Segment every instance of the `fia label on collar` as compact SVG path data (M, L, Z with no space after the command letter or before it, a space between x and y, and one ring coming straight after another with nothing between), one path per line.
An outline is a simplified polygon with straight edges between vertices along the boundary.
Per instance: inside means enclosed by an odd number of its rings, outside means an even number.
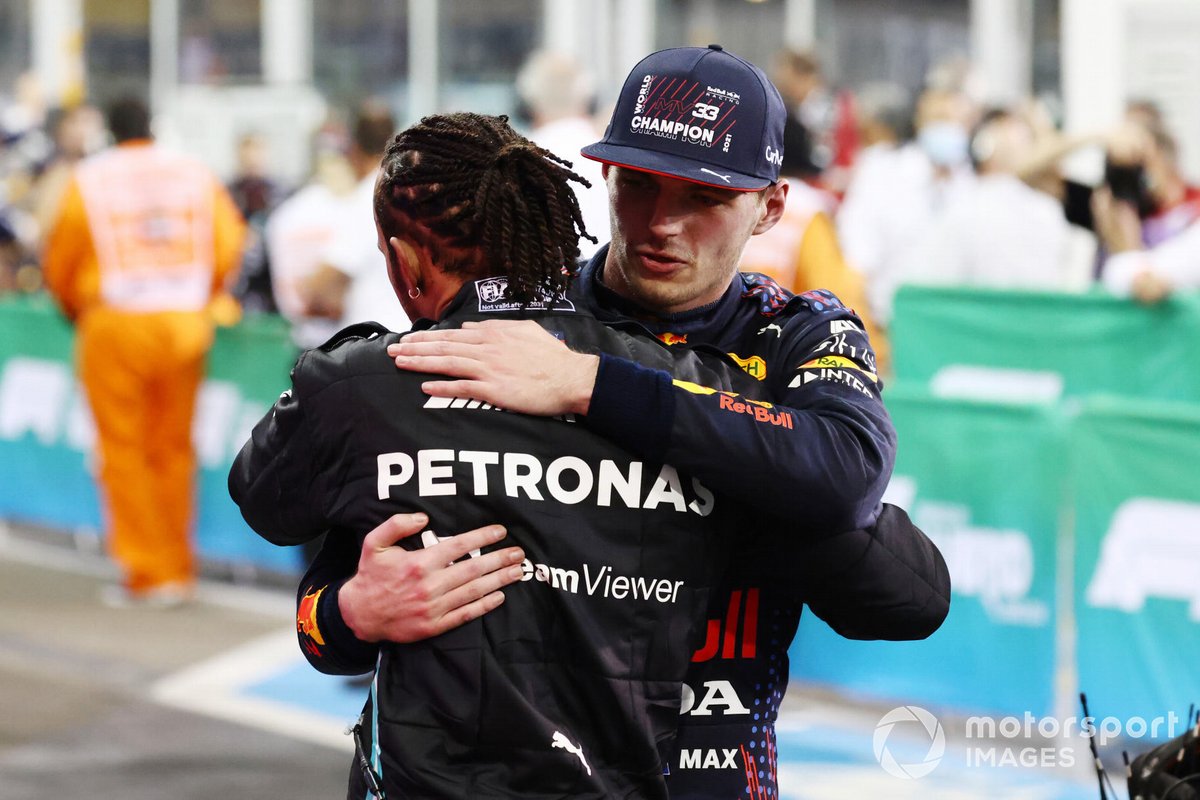
M525 304L510 299L508 295L508 277L499 276L476 281L475 285L479 301L479 311L486 313L500 313L526 310L541 311L576 311L575 306L571 301L562 296L543 291Z

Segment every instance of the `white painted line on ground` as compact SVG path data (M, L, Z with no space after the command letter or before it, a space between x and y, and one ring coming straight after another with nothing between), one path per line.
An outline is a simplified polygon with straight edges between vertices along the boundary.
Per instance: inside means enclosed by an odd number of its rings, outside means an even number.
M294 630L289 630L267 635L164 678L151 687L151 697L162 704L234 722L349 753L353 751L352 739L344 733L348 720L300 710L290 705L242 694L246 687L256 684L294 665L299 657Z

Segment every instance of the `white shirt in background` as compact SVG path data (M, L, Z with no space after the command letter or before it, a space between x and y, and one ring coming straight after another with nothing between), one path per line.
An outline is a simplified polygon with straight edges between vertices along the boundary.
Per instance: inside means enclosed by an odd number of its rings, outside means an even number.
M315 272L322 262L323 255L340 231L352 223L351 216L354 210L347 194L338 194L322 183L310 183L282 202L270 215L265 229L274 296L280 312L292 325L292 337L297 346L306 349L321 345L340 328L337 321L307 315L300 288Z
M561 119L533 129L527 137L536 144L572 164L571 169L592 183L590 189L572 182L579 204L584 224L589 234L597 238L600 244L594 245L586 239L580 239L581 257L586 259L611 238L608 196L599 163L586 158L580 154L581 148L597 142L602 136L603 131L597 131L591 120L585 117L573 117Z
M1174 290L1183 291L1200 289L1200 222L1196 222L1175 236L1150 249L1117 253L1108 257L1104 264L1102 272L1102 282L1109 291L1117 296L1126 297L1131 296L1133 280L1143 271L1147 270L1170 283Z
M344 222L341 228L322 255L322 261L342 272L351 279L345 298L340 327L366 321L376 321L393 331L402 332L409 330L410 322L402 308L388 276L386 259L378 248L374 217L373 197L377 171L361 179L348 199L351 217Z
M1014 176L1006 174L982 175L957 196L955 202L933 225L922 256L915 261L908 281L943 285L1059 291L1071 288L1068 226L1061 204L1048 195L1030 187Z
M966 164L939 180L929 159L917 145L909 144L891 151L883 150L876 152L857 167L836 220L840 242L848 263L865 276L868 300L877 319L886 324L891 321L892 300L897 287L910 280L924 251L931 230L942 215L955 205L974 182L974 176Z

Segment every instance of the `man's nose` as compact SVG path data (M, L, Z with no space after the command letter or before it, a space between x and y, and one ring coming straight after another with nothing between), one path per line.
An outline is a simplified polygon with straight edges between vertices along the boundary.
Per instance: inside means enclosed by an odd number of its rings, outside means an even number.
M665 197L660 194L654 204L649 221L649 230L657 237L667 237L678 233L682 230L683 214L678 204L671 198Z

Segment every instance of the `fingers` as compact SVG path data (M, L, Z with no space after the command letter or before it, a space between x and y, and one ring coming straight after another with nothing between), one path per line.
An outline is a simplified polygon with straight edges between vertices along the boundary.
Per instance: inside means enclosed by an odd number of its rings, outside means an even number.
M494 319L479 321L466 321L460 329L444 329L421 331L406 334L400 341L388 346L387 350L390 356L406 351L405 345L452 344L485 344L493 341L496 335L515 332L539 333L543 331L540 325L530 320L505 320Z
M407 343L390 345L387 350L398 368L410 371L444 375L462 379L480 379L489 368L489 364L478 349L480 345L459 342L437 341Z
M499 607L505 601L503 592L495 591L475 601L453 609L440 618L434 627L434 635L440 634L469 622Z
M444 569L439 577L439 582L443 584L439 591L441 598L440 606L445 612L466 605L522 579L524 575L524 553L518 548L507 549L459 562Z
M364 539L363 549L372 548L381 549L395 545L400 540L419 532L428 524L428 516L423 513L414 513L410 514L396 514L390 517L368 533Z
M456 563L443 570L441 577L449 586L438 602L441 612L432 624L436 632L440 633L470 621L495 608L503 602L504 596L500 589L521 580L525 574L522 565L524 554L520 548L513 547Z
M433 340L413 342L405 341L389 345L387 349L388 355L399 356L446 356L469 357L479 353L479 347L488 343L483 341L476 342L459 340L439 340Z
M463 323L463 329L482 329L495 331L498 330L527 328L531 326L541 330L541 326L531 320L519 320L487 319L489 320L471 321L467 321Z
M422 391L429 396L449 398L467 398L495 405L501 405L492 399L484 384L476 381L462 380L455 381L426 381L421 384Z
M521 578L523 573L522 563L526 555L520 547L510 547L447 565L438 576L434 591L447 597L458 595L458 601L451 601L451 605L462 605ZM462 594L463 588L475 584L475 590Z
M478 343L485 341L485 335L478 330L478 326L458 329L442 329L412 332L404 335L400 342L389 346L388 350L407 344L438 342L455 342Z
M481 377L486 365L476 360L452 356L430 355L397 355L394 359L395 364L398 368L410 371L444 375L466 379L477 379Z
M425 550L438 565L445 565L455 561L473 551L479 550L504 538L507 534L506 528L499 525L490 525L443 539L436 545ZM472 561L490 558L497 553L489 553L488 555Z

